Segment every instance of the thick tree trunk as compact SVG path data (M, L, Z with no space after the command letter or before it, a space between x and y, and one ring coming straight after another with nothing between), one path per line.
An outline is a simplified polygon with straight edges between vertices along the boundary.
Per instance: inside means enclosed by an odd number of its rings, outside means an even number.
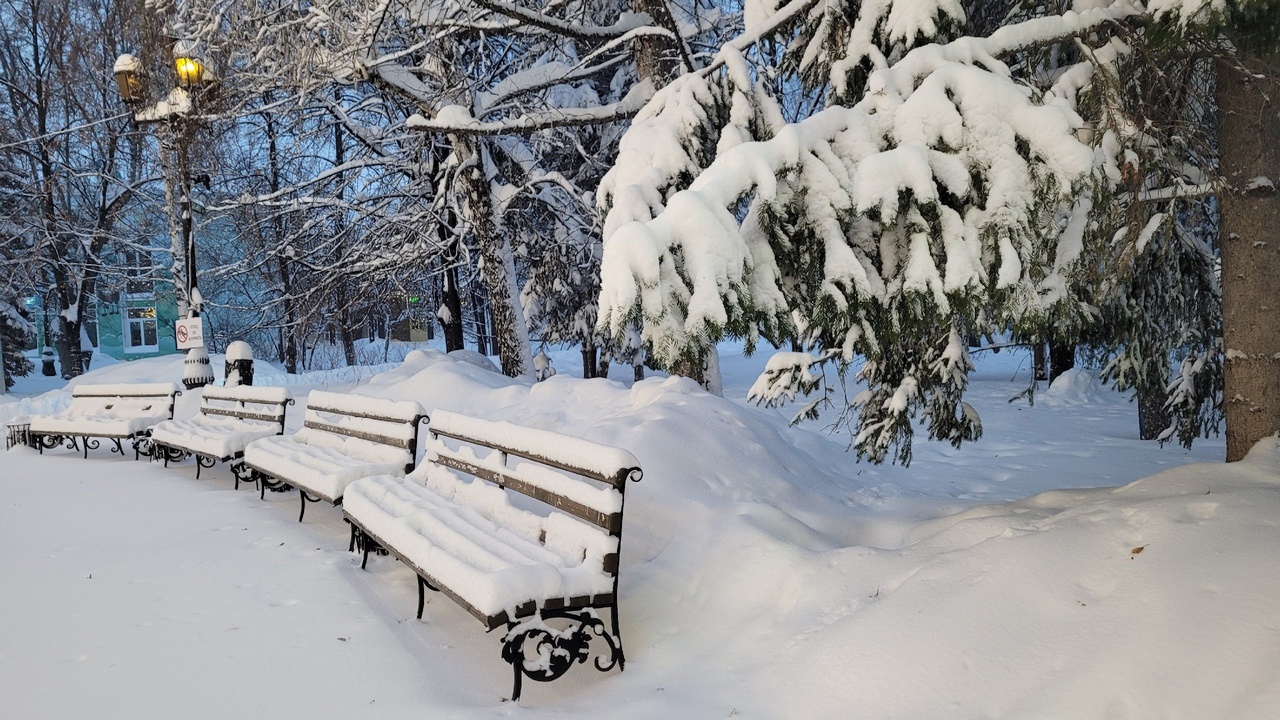
M1048 378L1051 384L1059 376L1065 372L1074 368L1075 362L1076 348L1075 344L1055 340L1051 340L1049 344L1049 373Z
M495 219L490 185L486 172L481 141L460 137L456 141L459 155L467 165L460 174L468 205L468 220L472 226L482 261L482 273L489 290L489 311L493 322L495 348L504 374L511 377L532 376L532 353L523 311L519 303L513 255L509 240L501 231Z
M436 313L442 325L447 353L464 349L464 330L462 322L462 308L461 295L458 287L459 275L457 267L451 262L444 275L444 282L441 312Z
M1049 380L1049 371L1048 367L1045 343L1042 341L1037 341L1032 345L1033 355L1033 364L1034 380Z
M1240 61L1249 72L1247 76L1230 63L1219 61L1217 92L1219 115L1220 168L1230 189L1222 194L1221 253L1225 365L1224 396L1228 462L1242 459L1256 442L1280 431L1280 197L1274 183L1280 183L1280 53L1263 57L1242 55Z
M660 35L644 35L637 38L634 43L638 75L640 79L652 81L655 88L664 86L676 77L679 71L681 54L680 49L670 36ZM675 32L676 27L669 8L664 0L633 0L632 6L637 13L648 14L657 24Z
M344 356L347 366L354 366L358 364L358 360L354 345L354 334L353 334L348 313L343 311L339 323L339 336L343 350Z
M581 350L583 361L583 375L584 379L590 379L598 376L597 359L597 354L595 345L590 342L584 342Z
M288 262L282 257L279 264L281 280L285 295L283 306L284 317L281 330L283 347L282 352L286 372L296 374L299 369L298 365L299 351L296 338L297 316L294 304L290 297L292 290L292 280Z
M1138 416L1140 436L1141 440L1155 440L1170 426L1171 420L1169 413L1166 407L1167 395L1164 389L1160 387L1137 391Z
M339 335L347 367L355 366L358 361L354 345L354 340L351 324L349 299L347 295L347 285L345 279L339 279L338 295L339 315ZM334 137L334 163L337 168L345 165L345 140L342 122L335 122L333 127ZM340 172L337 177L338 185L336 195L340 205L345 202L345 184L344 173ZM345 233L347 224L345 212L340 210L336 219L336 233L340 236ZM341 88L334 87L334 98L336 103L341 104Z

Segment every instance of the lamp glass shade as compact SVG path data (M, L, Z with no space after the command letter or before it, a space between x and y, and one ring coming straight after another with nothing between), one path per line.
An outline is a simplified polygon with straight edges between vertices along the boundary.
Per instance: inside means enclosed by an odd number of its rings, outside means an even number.
M141 100L141 82L137 72L132 70L119 70L115 72L115 76L119 91L123 100L127 103L132 103Z
M202 62L197 58L185 56L180 56L175 58L174 64L179 86L186 89L198 87L203 83L205 71Z

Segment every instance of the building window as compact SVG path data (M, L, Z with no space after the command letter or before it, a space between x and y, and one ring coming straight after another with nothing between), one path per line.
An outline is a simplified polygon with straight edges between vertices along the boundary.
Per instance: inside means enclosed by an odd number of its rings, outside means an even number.
M125 319L124 335L125 339L124 352L133 353L154 352L159 350L155 307L128 307Z
M120 255L126 280L124 292L125 299L149 300L154 298L154 283L151 276L152 269L150 260L147 255L135 248L125 248Z

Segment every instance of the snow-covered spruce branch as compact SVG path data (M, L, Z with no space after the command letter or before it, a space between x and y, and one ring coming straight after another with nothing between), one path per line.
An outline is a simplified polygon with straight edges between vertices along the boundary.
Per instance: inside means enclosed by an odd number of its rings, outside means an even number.
M922 90L963 90L964 82L991 80L1012 103L987 119L1007 125L999 115L1015 110L1045 120L1053 132L1042 132L1023 119L1020 137L1043 145L1032 149L1043 155L1060 187L1066 188L1089 171L1084 148L1069 133L1078 121L1069 108L1057 103L1036 106L1009 77L996 55L1086 32L1139 11L1124 0L1107 7L1028 21L1001 29L988 38L966 38L916 49L890 68L879 70L870 77L868 96L852 108L833 107L781 130L774 138L729 149L666 205L688 206L668 218L646 218L652 210L642 210L616 199L626 195L653 199L658 186L671 180L646 170L632 176L641 186L633 190L606 179L601 195L615 199L606 222L606 267L614 256L623 274L606 276L605 293L620 292L603 304L601 318L616 333L639 306L649 315L664 305L654 296L643 302L632 290L638 287L657 289L661 284L653 270L631 273L628 242L616 242L623 231L650 235L637 246L650 248L655 260L669 252L661 249L679 247L687 264L700 248L685 245L676 225L726 227L734 251L723 263L724 271L695 277L694 288L675 294L691 296L687 325L693 334L709 320L720 325L728 314L708 294L732 293L760 259L744 252L749 245L728 210L751 191L766 203L776 195L778 176L802 165L809 158L828 164L839 159L846 169L830 179L856 180L860 173L871 195L883 172L909 181L876 198L863 197L842 207L861 213L874 209L889 220L897 216L897 192L910 191L923 198L937 198L940 189L967 191L959 156L931 146L961 144L964 126L941 127L926 116L924 107L897 130L898 140L883 137L902 109L926 104L911 99ZM842 159L830 154L835 141L853 144ZM849 279L863 291L871 289L865 273L857 272ZM615 221L615 213L643 222L646 230ZM651 104L667 103L677 90L668 86ZM1056 156L1074 155L1069 168L1052 160ZM901 143L902 129L918 136ZM911 172L889 172L905 165ZM676 83L694 81L686 76Z
M1171 186L1160 188L1145 189L1138 193L1125 193L1117 196L1118 202L1129 202L1150 203L1181 199L1201 198L1218 194L1229 188L1228 184L1222 181L1210 182L1193 185L1177 184Z
M1054 277L1076 253L1090 203L1077 200L1095 179L1094 152L1072 134L1083 124L1073 107L1075 95L1089 83L1082 69L1043 97L1016 80L1000 57L1092 33L1142 10L1123 0L1110 5L1007 25L990 35L919 47L867 76L863 98L853 106L833 106L792 124L772 124L741 53L722 48L723 76L690 72L658 93L625 136L618 162L602 184L599 199L607 212L600 315L600 330L616 338L635 323L659 360L666 363L695 353L725 334L752 338L758 328L783 341L793 309L824 329L816 347L847 367L859 353L869 359L862 372L870 393L852 405L859 413L855 444L860 454L880 461L895 445L897 460L910 460L910 417L919 409L930 419L932 436L958 443L982 432L976 414L959 402L965 380L934 366L945 356L951 369L963 369L952 338L938 335L953 315L974 321L990 307L1020 308L1023 315L1043 314L1062 294ZM1089 62L1113 62L1126 51L1123 44L1105 45ZM785 398L776 381L804 379L778 367L770 393ZM700 155L716 144L711 161L704 169ZM1061 224L1045 221L1069 208Z
M412 115L405 123L406 127L417 130L462 135L493 136L499 135L528 134L553 128L574 127L612 123L633 117L653 94L653 85L645 80L633 86L624 98L619 102L592 108L560 108L499 121L483 122L474 118L466 108L456 105L446 106L437 111L435 117L429 119L419 114Z

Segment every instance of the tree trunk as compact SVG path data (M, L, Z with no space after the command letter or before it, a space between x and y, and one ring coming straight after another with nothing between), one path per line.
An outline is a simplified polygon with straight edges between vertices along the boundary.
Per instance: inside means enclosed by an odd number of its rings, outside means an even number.
M581 351L583 360L583 379L590 379L598 376L597 359L597 354L595 345L588 341L584 341Z
M338 332L347 366L354 366L358 364L358 360L354 345L354 336L352 330L348 313L344 310L340 315Z
M350 304L347 292L347 280L341 277L338 281L337 297L339 308L339 335L347 367L356 366L358 361L356 354L350 316ZM334 140L334 163L336 167L343 167L345 163L345 140L342 122L333 122ZM344 172L338 172L336 196L340 206L345 203L345 183ZM345 234L347 223L345 210L339 210L336 219L335 233L339 236ZM341 86L335 86L334 91L335 104L340 105L342 98ZM335 258L334 266L338 265Z
M1045 347L1044 342L1038 340L1032 344L1033 356L1033 362L1034 380L1049 380L1049 372Z
M713 345L708 350L704 360L704 375L703 386L712 394L720 397L724 396L723 381L717 346Z
M1049 344L1049 369L1048 380L1052 383L1061 374L1074 368L1075 362L1076 348L1075 344L1056 340L1051 340Z
M493 342L504 374L511 377L532 376L532 353L523 311L519 303L513 255L509 240L496 223L489 180L485 168L486 164L481 141L460 137L456 142L459 154L466 166L460 174L467 201L469 220L475 235L482 262L482 273L489 290L489 308L494 330Z
M490 350L484 317L485 309L476 284L472 283L469 288L470 292L470 300L472 311L472 317L477 350L481 355L490 355Z
M1280 54L1253 56L1242 53L1239 60L1250 73L1248 77L1227 61L1218 61L1217 101L1219 109L1220 168L1229 189L1222 194L1221 263L1225 365L1224 390L1227 462L1241 460L1258 441L1280 431L1280 263L1280 198L1273 183L1280 183Z
M458 287L459 277L458 268L450 261L450 265L445 272L442 305L443 315L438 314L442 326L445 339L446 353L464 349L464 331L462 321L462 310L461 295Z
M293 283L288 257L282 255L277 258L280 276L283 314L280 331L281 335L281 357L287 373L295 375L298 371L299 350L296 337L297 315L292 297ZM281 190L281 171L276 129L272 113L264 113L263 117L268 143L269 188L273 194ZM282 222L278 213L273 213L271 225L273 246L281 247L283 236Z
M682 61L683 49L672 39L680 34L666 0L633 0L632 6L635 12L646 14L653 18L656 24L670 31L671 35L648 34L637 37L634 42L638 76L640 80L651 80L656 90L676 78Z
M1137 393L1138 417L1140 436L1141 440L1155 440L1171 425L1171 418L1166 407L1167 395L1162 386L1157 388L1139 389Z

